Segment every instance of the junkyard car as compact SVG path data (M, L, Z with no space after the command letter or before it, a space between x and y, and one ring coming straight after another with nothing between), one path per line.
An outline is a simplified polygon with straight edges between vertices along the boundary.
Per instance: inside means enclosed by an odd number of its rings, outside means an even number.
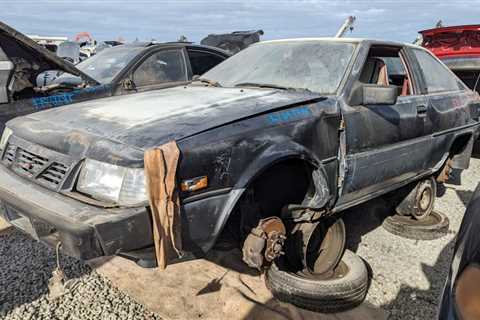
M434 54L454 72L467 86L473 90L480 91L480 87L477 82L480 72L480 51L478 47L480 43L479 39L480 35L480 25L465 25L463 26L455 26L443 27L420 31L422 38L422 46L428 49Z
M0 132L6 122L14 117L46 109L65 105L81 101L150 90L155 90L188 82L195 75L200 75L227 58L229 54L222 50L188 43L135 43L106 49L91 58L76 65L70 64L17 31L0 22L0 106Z
M463 25L461 26L455 26L443 27L420 31L422 37L422 41L421 45L429 50L441 60L448 67L472 90L476 92L480 92L480 52L479 48L480 42L480 25ZM473 150L475 157L480 157L480 141L476 140Z
M234 54L244 49L252 44L260 41L260 37L264 34L263 30L257 30L255 31L235 31L231 33L223 34L209 34L208 36L201 40L200 44L220 48L232 54Z
M269 274L270 288L284 291L283 298L288 299L292 286L304 284L305 300L289 298L313 310L321 304L311 300L320 285L308 283L312 277L322 279L339 266L345 247L345 228L341 219L341 211L410 184L422 183L421 192L415 196L412 214L421 219L432 211L435 177L441 181L447 167L467 168L473 143L479 125L474 120L478 98L443 64L423 48L399 43L348 39L296 39L259 42L238 53L212 69L190 85L74 104L68 108L48 110L10 120L1 139L0 195L6 219L35 238L53 245L61 241L64 253L84 259L107 255L117 255L143 260L152 247L152 226L144 179L144 151L175 140L181 153L177 174L180 195L183 250L199 257L224 239L237 241L248 264L257 268L284 253L295 280L278 273ZM342 297L330 295L331 305L345 305L364 296L366 288L366 270L348 284ZM355 275L356 261L343 270ZM339 286L335 277L329 290Z

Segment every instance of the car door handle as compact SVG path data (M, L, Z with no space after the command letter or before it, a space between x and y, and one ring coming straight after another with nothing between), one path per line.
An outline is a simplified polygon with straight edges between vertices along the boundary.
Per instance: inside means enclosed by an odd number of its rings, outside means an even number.
M428 106L423 105L419 105L416 107L417 111L417 115L421 117L425 117L427 113L428 108L426 107Z

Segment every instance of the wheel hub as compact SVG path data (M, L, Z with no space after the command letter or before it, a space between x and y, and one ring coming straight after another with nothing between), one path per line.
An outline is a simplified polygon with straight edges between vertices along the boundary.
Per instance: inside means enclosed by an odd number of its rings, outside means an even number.
M290 248L287 257L295 259L294 264L298 274L306 277L323 278L328 277L333 270L338 266L344 251L345 245L345 227L342 219L327 219L323 221L315 223L301 223L295 226L291 238L294 242L294 246Z
M433 209L436 192L436 183L433 178L429 178L422 181L417 185L416 190L416 196L412 199L414 203L412 210L412 215L414 219L421 220L426 219L431 213Z
M432 196L431 193L431 189L425 189L421 194L419 204L420 209L423 211L427 210L429 207L431 200Z

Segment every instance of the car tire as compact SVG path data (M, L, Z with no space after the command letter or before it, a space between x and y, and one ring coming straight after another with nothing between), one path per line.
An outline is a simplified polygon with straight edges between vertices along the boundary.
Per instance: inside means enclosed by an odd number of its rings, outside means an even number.
M282 260L277 258L277 262L272 264L267 273L266 284L274 296L280 301L290 303L301 308L317 312L329 313L347 310L357 306L364 301L368 287L368 274L367 269L363 260L351 251L346 250L340 263L338 268L343 268L342 274L324 279L311 278L303 276L283 270Z
M415 186L396 207L397 214L404 216L412 216L414 219L419 220L427 219L433 210L436 196L437 192L437 187L435 179L432 177L417 182Z
M386 218L382 225L388 232L405 238L419 240L434 240L443 237L448 231L449 225L449 221L448 217L441 213L433 210L427 217L422 220L417 220L410 216L394 215Z

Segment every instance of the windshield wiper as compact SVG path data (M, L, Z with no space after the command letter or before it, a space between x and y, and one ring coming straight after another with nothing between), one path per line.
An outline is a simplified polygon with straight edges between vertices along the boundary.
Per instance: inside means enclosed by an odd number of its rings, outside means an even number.
M194 79L193 78L192 82L199 82L208 84L209 86L218 87L222 87L218 81L212 80L205 78L199 78L201 77Z
M288 90L293 89L295 88L291 88L277 85L273 84L261 83L247 82L243 82L245 83L239 83L234 86L237 87L241 87L245 86L246 87L251 86L251 87L270 88L284 90Z
M262 83L244 82L245 83L240 83L235 85L235 87L241 87L246 86L244 87L252 86L250 87L269 88L283 90L303 92L312 92L310 89L304 88L289 87L277 85L275 84Z

